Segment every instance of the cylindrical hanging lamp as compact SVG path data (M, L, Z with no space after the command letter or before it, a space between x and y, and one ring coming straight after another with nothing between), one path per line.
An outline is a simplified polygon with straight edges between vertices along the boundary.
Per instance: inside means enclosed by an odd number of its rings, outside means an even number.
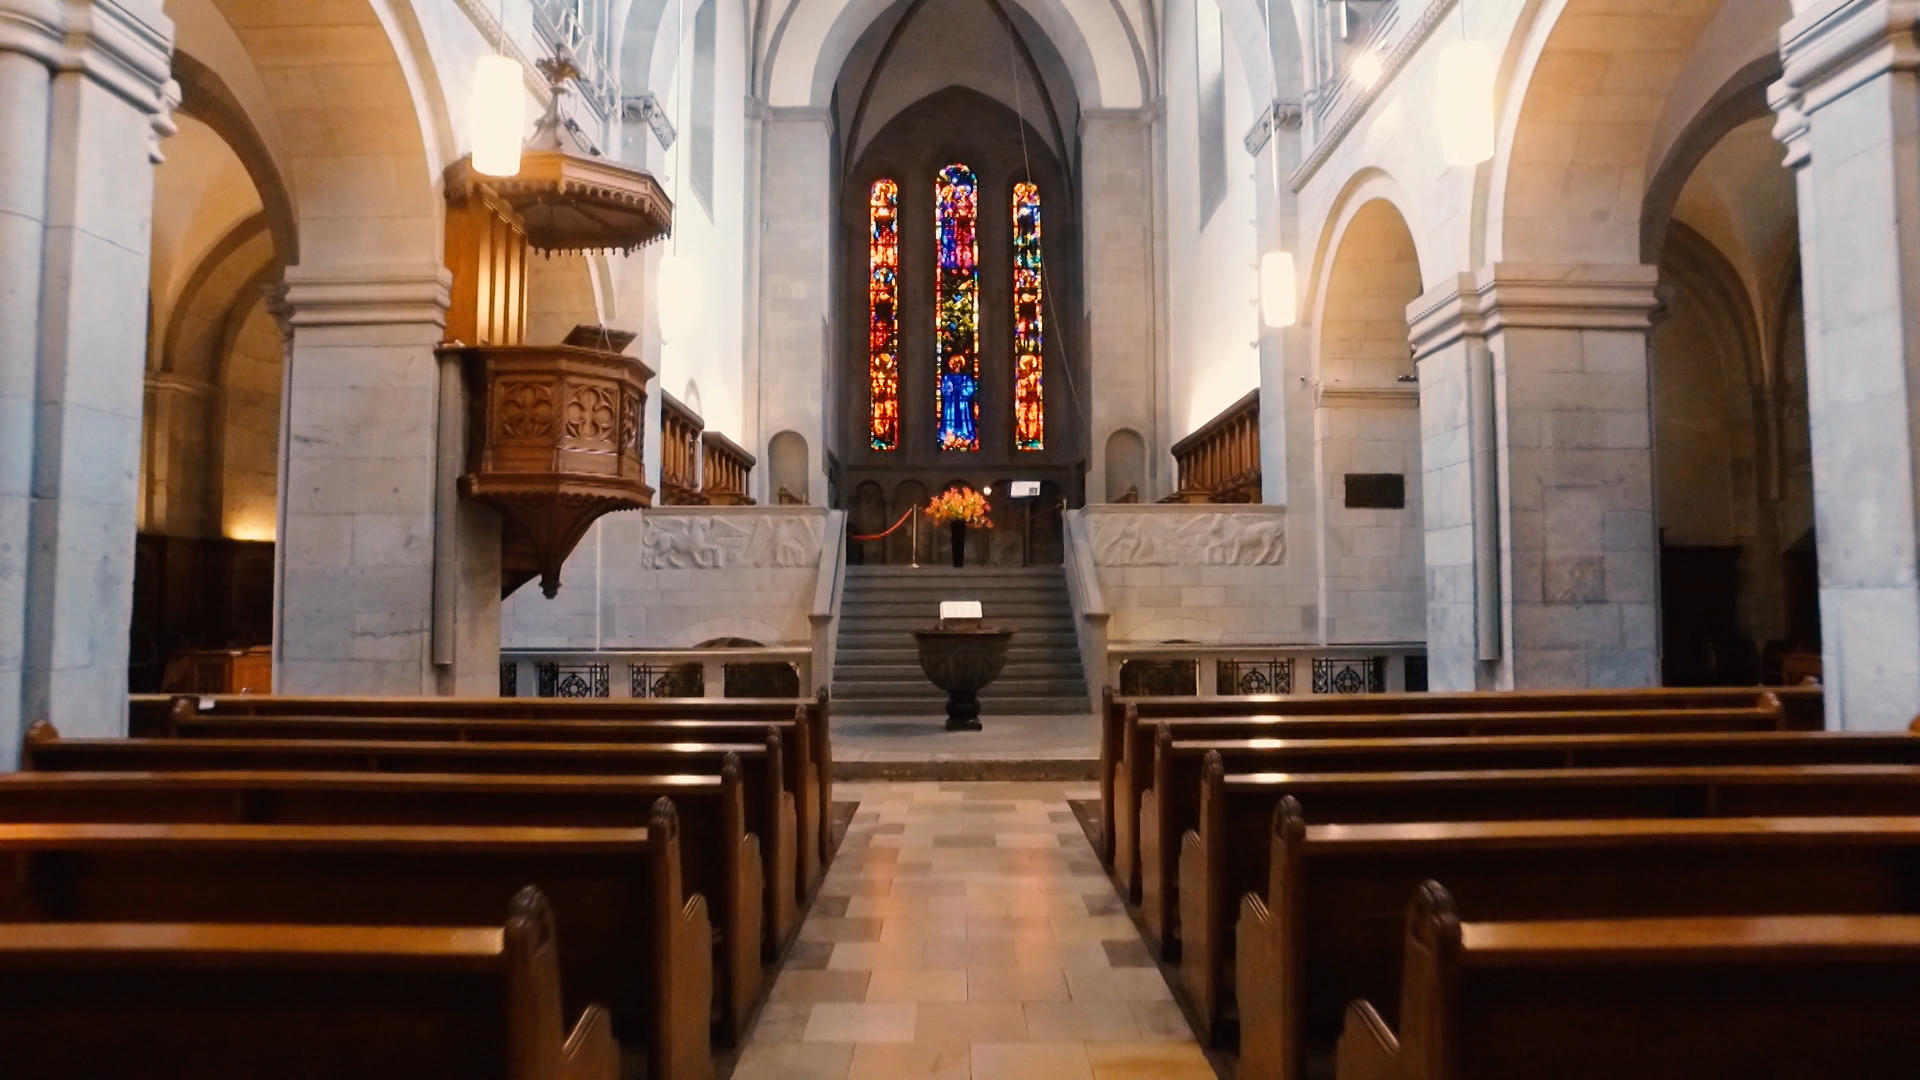
M481 57L476 64L469 102L469 132L474 170L484 175L498 177L512 177L520 171L525 123L525 104L524 75L520 63L513 58L495 54Z
M1297 276L1294 256L1290 251L1270 251L1262 256L1259 269L1260 301L1263 322L1270 329L1292 327L1297 321Z
M1474 166L1492 159L1495 152L1495 62L1491 49L1482 42L1462 40L1450 44L1441 52L1438 63L1438 91L1436 95L1436 118L1443 155L1449 164L1456 166Z

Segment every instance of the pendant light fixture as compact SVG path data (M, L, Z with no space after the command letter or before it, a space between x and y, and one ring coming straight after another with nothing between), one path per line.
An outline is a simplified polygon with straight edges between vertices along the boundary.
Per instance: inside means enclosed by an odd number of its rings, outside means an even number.
M523 69L517 60L504 54L506 34L503 0L496 51L477 60L468 105L468 122L473 168L479 174L495 177L511 177L520 171L525 118L524 106Z
M1438 91L1435 98L1437 127L1443 156L1451 166L1474 167L1493 158L1495 151L1495 97L1496 63L1490 47L1467 36L1464 0L1461 5L1461 40L1448 45L1440 54L1437 67Z

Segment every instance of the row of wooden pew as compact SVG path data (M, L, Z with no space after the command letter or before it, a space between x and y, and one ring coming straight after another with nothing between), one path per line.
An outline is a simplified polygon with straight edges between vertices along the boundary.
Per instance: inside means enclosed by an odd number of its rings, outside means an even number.
M130 739L68 738L42 723L26 735L22 771L0 777L0 944L0 1038L7 1076L503 1076L518 1080L712 1077L715 1043L734 1043L748 1026L832 851L829 704L824 693L812 700L653 700L614 707L507 699L135 698Z
M1754 690L1392 695L1329 699L1108 699L1103 714L1103 854L1163 961L1177 965L1176 990L1202 1038L1239 1051L1237 1075L1248 1080L1334 1074L1340 1080L1513 1077L1914 1076L1920 1052L1905 1036L1920 984L1920 741L1910 734L1824 733L1818 688Z

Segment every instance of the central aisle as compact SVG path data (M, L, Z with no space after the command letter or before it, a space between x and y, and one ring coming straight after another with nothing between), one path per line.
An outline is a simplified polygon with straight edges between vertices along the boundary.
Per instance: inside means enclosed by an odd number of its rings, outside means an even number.
M1067 800L1098 797L1091 782L1076 783L872 783L835 785L835 799L860 802L850 830L733 1075L735 1080L1205 1080L1214 1075L1067 805Z

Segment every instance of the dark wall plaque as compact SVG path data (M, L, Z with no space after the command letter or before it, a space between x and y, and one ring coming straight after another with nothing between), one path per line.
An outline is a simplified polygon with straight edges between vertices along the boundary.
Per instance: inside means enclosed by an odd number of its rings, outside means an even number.
M1403 509L1406 504L1406 486L1404 474L1393 473L1383 474L1351 474L1345 474L1345 506L1349 508L1378 509Z

